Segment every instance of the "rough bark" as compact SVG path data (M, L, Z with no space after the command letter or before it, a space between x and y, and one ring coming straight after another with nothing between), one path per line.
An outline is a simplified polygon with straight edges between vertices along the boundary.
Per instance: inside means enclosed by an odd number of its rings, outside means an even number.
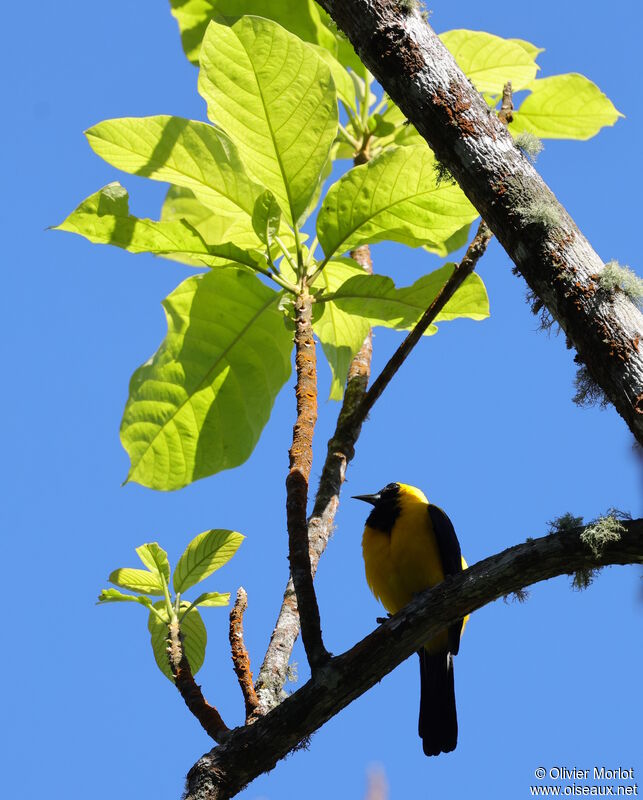
M249 656L244 642L243 629L243 616L247 608L247 594L244 588L240 587L237 592L236 600L230 613L229 624L229 639L231 647L231 656L235 673L244 699L246 719L247 722L258 708L258 701L253 683Z
M206 701L199 686L194 679L183 645L179 622L175 620L170 623L168 627L167 650L168 660L175 684L190 712L195 716L209 736L217 742L223 742L231 730L226 726L217 709Z
M252 725L232 730L226 742L203 756L188 773L185 800L222 800L232 797L257 776L273 768L278 761L305 741L317 729L416 651L422 643L464 616L499 598L536 583L556 576L613 564L643 563L643 519L623 523L625 530L618 539L606 542L598 556L581 538L583 528L527 541L488 558L416 597L405 609L388 619L364 639L343 654L332 658L305 685Z
M462 72L418 10L408 11L396 0L319 0L320 5L327 11L350 40L362 60L447 167L510 256L534 294L539 297L567 335L590 374L622 416L639 442L643 443L643 315L633 302L621 291L602 291L597 279L605 265L529 161L514 145L509 133Z
M305 292L298 296L295 305L295 346L297 418L293 430L293 438L289 456L290 468L286 481L287 497L286 504L290 569L299 612L303 643L312 673L330 657L323 644L319 610L314 588L310 554L307 515L308 488L313 455L312 443L317 414L316 352L312 326L312 302L309 293Z

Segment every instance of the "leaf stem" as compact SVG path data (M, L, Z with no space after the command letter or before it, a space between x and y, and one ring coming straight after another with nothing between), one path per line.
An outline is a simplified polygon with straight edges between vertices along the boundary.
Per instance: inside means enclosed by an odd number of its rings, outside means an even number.
M297 287L292 284L277 273L274 273L257 265L254 269L264 275L290 293L296 295L297 293Z
M345 139L348 144L350 144L356 151L359 147L359 142L355 138L351 136L347 129L340 123L339 124L338 129Z
M293 270L293 271L297 276L298 272L297 265L290 252L284 243L279 236L273 237L281 250L284 256Z

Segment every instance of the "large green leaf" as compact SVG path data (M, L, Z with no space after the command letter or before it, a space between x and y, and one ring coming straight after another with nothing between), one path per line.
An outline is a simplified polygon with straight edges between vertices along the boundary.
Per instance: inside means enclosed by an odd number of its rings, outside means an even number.
M363 275L350 278L334 293L332 302L346 313L366 317L371 325L380 325L397 329L408 329L413 327L437 295L454 270L454 264L448 264L419 279L410 286L397 289L391 277L379 275ZM436 318L436 322L447 321L462 317L481 320L489 316L488 296L481 278L475 273L469 276ZM433 335L438 329L433 323L424 335Z
M339 62L332 52L324 47L320 46L311 45L328 66L330 70L336 89L338 98L343 102L345 106L357 113L356 103L355 84L350 75L343 65Z
M236 531L214 529L202 533L195 537L189 544L180 559L176 567L173 578L174 589L178 593L183 593L188 589L206 578L230 560L237 550L245 537Z
M193 675L197 673L204 661L207 642L207 632L201 616L195 607L189 613L182 618L180 625L181 632L183 636L183 647ZM151 643L155 659L159 668L167 678L173 682L167 651L168 617L165 605L162 601L154 604L161 618L150 611L148 619L148 627L151 637ZM179 617L189 606L189 602L182 602L179 612Z
M329 189L317 219L317 231L320 242L327 256L349 250L359 245L386 240L393 240L412 246L428 244L438 247L463 226L476 218L477 212L457 185L436 184L435 159L430 149L424 145L390 148L368 164L351 169Z
M55 229L74 232L95 243L115 245L134 253L147 252L174 258L197 267L214 266L223 262L240 264L253 268L259 263L265 267L265 261L259 252L251 253L230 243L207 245L199 231L184 219L158 221L137 218L129 213L128 192L115 181L87 198Z
M514 115L510 130L514 133L527 131L541 138L586 140L595 135L602 127L614 125L621 114L595 84L581 74L569 73L533 81L528 87L531 91Z
M169 333L156 354L132 375L129 397L121 425L121 441L132 459L128 479L159 490L177 489L195 480L241 464L249 457L270 414L275 397L289 376L292 339L277 308L281 295L266 287L252 274L230 267L189 278L164 300Z
M425 245L425 249L441 257L445 257L451 253L463 247L468 241L471 225L471 223L467 223L444 242L437 246Z
M538 68L534 58L537 53L526 48L525 44L506 39L484 32L460 29L445 32L440 35L442 42L452 54L459 66L479 91L500 94L506 81L511 81L513 90L517 91L524 88L535 78Z
M147 570L128 568L119 568L111 573L108 578L109 582L126 589L146 594L157 595L164 595L164 589L160 576Z
M170 0L173 15L178 23L184 51L191 62L198 63L201 44L210 19L225 18L230 24L245 13L272 19L304 40L322 45L335 52L336 46L335 37L320 20L320 10L312 0L245 0L241 3L237 0Z
M249 236L257 243L251 221L255 202L265 189L249 180L233 143L223 132L208 124L169 116L106 120L85 132L94 151L112 165L127 172L178 185L192 190L199 201L212 210L220 217L220 236L239 245L246 243L240 238ZM208 243L220 243L222 238L214 238Z
M516 38L512 38L507 41L512 42L520 46L529 54L531 58L535 60L540 53L544 52L544 48L541 48L528 41L522 39Z
M330 399L338 400L342 398L350 364L353 358L362 346L370 328L369 322L365 318L347 313L333 302L321 304L322 314L314 320L313 327L331 368L332 378L330 393ZM364 270L351 259L337 259L328 263L315 283L315 288L323 287L327 293L335 291L351 277L364 274Z
M136 552L142 562L151 572L156 574L164 580L165 584L169 586L170 576L170 566L167 553L157 542L143 544L136 548Z
M200 56L199 91L206 100L210 119L223 128L234 142L249 174L272 191L288 219L293 223L298 222L315 190L319 176L326 162L337 131L338 115L335 89L328 66L313 49L273 21L257 17L243 17L231 27L211 22L205 35Z

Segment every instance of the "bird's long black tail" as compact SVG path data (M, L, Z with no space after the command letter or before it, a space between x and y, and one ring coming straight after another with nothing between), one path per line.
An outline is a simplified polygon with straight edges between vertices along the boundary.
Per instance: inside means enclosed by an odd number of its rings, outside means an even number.
M425 755L431 756L452 751L456 748L458 729L454 685L453 661L451 653L445 651L435 654L430 654L423 648L417 651L420 659L421 689L419 723L418 727Z

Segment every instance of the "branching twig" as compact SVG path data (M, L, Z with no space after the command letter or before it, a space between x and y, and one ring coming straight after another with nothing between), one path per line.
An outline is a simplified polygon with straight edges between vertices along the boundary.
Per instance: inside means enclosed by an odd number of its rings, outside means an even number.
M256 710L258 705L258 699L254 689L249 656L244 643L243 632L243 616L247 607L247 594L244 588L240 587L237 592L236 601L230 613L229 636L233 665L245 702L246 721L248 721Z
M479 259L484 253L493 234L482 219L476 234L460 263L455 268L453 273L412 330L396 350L371 386L357 409L351 423L360 426L375 403L416 344L433 321L469 275L473 272Z
M278 761L294 749L301 740L308 736L412 654L420 645L457 620L491 602L539 581L585 569L615 564L640 563L643 559L643 520L624 521L625 531L618 540L608 541L598 558L581 540L582 528L530 540L486 559L417 596L406 608L386 621L373 632L345 653L332 659L305 685L253 725L234 730L226 742L201 758L189 772L185 800L221 800L232 797L258 775L273 768Z
M223 721L217 709L206 701L194 678L183 647L182 636L178 621L173 621L169 625L167 654L175 684L190 711L198 720L206 732L217 742L224 742L230 731Z
M293 439L290 451L290 469L286 480L287 496L287 519L290 569L298 605L303 642L312 673L329 658L322 639L319 610L315 593L311 565L307 520L307 507L309 478L312 465L312 442L317 413L316 353L312 327L312 303L310 295L304 290L297 298L295 305L295 345L297 417L293 430Z

